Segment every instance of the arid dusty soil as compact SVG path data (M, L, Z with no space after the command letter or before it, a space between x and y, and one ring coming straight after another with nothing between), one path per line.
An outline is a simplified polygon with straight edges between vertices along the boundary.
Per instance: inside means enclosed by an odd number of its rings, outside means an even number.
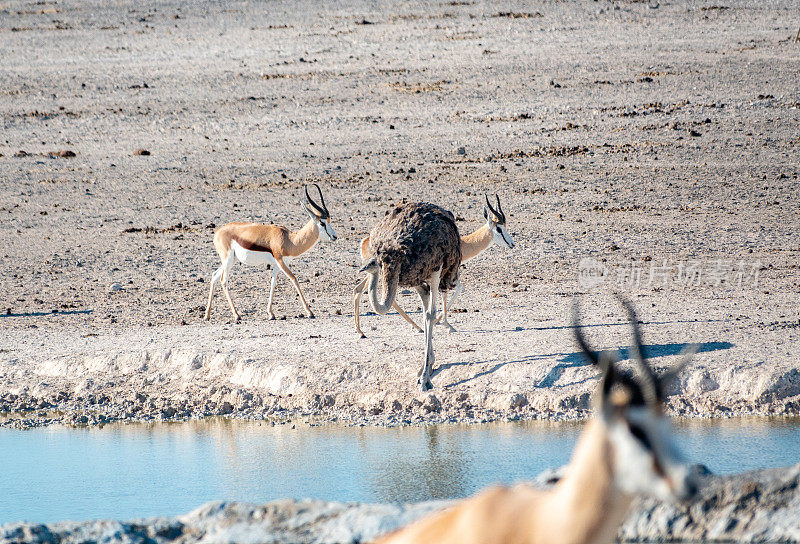
M0 270L0 412L11 411L1 425L26 426L58 421L89 424L118 419L198 417L210 413L255 418L297 412L380 423L515 417L563 418L585 416L596 373L578 357L568 325L572 298L581 295L590 336L599 348L627 347L629 334L608 292L623 291L638 307L653 362L663 369L688 341L704 347L669 399L673 414L800 413L799 151L800 43L795 43L799 2L507 2L348 2L194 3L74 2L0 0L0 240L4 266ZM467 264L461 277L466 289L451 320L459 332L436 331L437 372L432 395L419 395L414 385L424 340L396 316L365 316L366 339L359 339L352 326L351 292L360 264L358 242L390 207L406 199L431 201L453 210L464 233L480 227L482 194L500 194L518 248L506 252L494 247ZM278 283L275 321L266 320L267 272L236 267L231 288L244 320L234 325L219 294L210 324L201 320L211 273L218 264L211 240L214 227L237 219L302 226L301 186L309 181L322 184L339 241L319 244L291 264L318 319L306 320L288 281ZM584 272L606 273L600 286L578 281L581 260ZM418 300L406 295L400 302L411 311Z

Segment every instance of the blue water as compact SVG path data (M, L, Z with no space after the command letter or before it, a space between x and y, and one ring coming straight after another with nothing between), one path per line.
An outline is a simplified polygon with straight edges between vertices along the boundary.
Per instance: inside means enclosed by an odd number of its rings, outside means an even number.
M528 480L546 468L566 464L582 425L530 422L397 428L358 427L290 425L214 420L201 422L115 425L88 429L49 428L26 431L0 430L0 498L0 523L23 520L45 522L67 519L122 518L182 514L212 499L262 502L285 497L306 497L343 501L409 501L466 496L491 483ZM745 419L709 422L683 422L676 427L684 453L691 461L705 463L714 473L729 473L757 468L783 466L800 462L800 420Z

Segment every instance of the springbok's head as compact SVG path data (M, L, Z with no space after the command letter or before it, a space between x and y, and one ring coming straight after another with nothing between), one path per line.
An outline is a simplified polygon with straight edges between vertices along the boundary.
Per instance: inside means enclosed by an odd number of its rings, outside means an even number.
M515 244L505 226L506 222L506 218L500 204L499 197L495 194L496 204L496 208L491 205L488 195L485 195L486 203L483 210L484 217L487 221L487 225L493 236L493 242L502 247L510 249L514 248Z
M669 421L663 412L663 403L666 388L697 350L698 345L691 345L684 350L678 364L658 378L644 358L641 336L636 315L631 305L620 297L633 331L633 346L628 350L636 371L634 377L621 372L618 367L618 352L605 351L598 354L590 349L584 338L579 321L577 301L573 307L573 324L577 341L585 356L602 371L601 384L595 402L598 415L607 428L615 483L621 491L631 494L645 494L665 500L674 499L687 500L697 492L697 483L682 458L674 442Z
M317 189L319 197L319 204L314 201L310 196L307 184L305 187L305 193L306 201L302 203L303 207L315 223L318 229L320 238L326 241L334 241L338 238L330 224L330 215L325 203L320 187L315 183L311 185Z

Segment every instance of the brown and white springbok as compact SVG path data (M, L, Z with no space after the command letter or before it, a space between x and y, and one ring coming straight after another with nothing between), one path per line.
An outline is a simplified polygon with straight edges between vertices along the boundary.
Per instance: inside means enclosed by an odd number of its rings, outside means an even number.
M433 514L378 540L380 544L605 544L613 542L633 498L638 495L648 495L663 499L688 499L698 490L695 478L681 459L673 442L668 420L663 413L664 389L696 350L696 345L685 350L681 362L658 379L642 356L643 350L635 314L627 302L623 302L633 329L634 342L630 351L637 374L633 377L619 371L617 353L603 352L598 355L588 347L578 322L577 305L573 308L573 323L578 344L586 357L601 370L600 385L594 396L595 417L587 423L580 437L565 475L553 488L544 491L522 484L511 488L493 487L442 511Z
M486 223L472 233L460 237L461 243L462 263L478 255L488 248L493 243L507 249L513 249L515 245L506 228L506 217L500 205L499 198L496 194L496 208L491 205L489 198L485 195L486 204L483 209L483 213ZM455 328L447 321L448 313L462 289L463 284L459 281L448 304L446 291L441 291L443 312L438 318L436 322L447 326L450 332L454 332ZM362 338L366 337L360 327L360 300L370 276L366 276L354 289L354 318L357 331ZM392 308L419 332L423 331L395 301ZM370 237L368 236L361 240L360 247L362 261L366 262L371 256L369 251Z
M313 184L319 195L319 205L310 196L306 185L305 190L306 202L301 204L311 219L299 230L294 232L282 226L242 222L229 223L216 230L214 237L214 244L222 263L212 276L207 306L204 319L209 321L216 282L219 281L229 304L235 320L239 321L240 317L230 296L227 284L235 259L246 265L270 265L272 273L267 311L270 319L275 319L272 309L273 297L279 271L283 272L296 289L306 314L310 318L315 317L304 297L297 279L283 260L288 257L296 257L308 251L321 238L327 241L334 241L338 238L330 224L330 215L325 203L321 190L317 184Z

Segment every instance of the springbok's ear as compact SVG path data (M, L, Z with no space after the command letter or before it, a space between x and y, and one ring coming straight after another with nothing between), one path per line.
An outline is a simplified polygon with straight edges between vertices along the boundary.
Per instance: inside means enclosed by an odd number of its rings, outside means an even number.
M313 219L317 219L319 217L306 203L301 201L300 203L303 208L308 215Z
M489 220L489 213L490 213L487 207L484 204L483 211L483 215L486 220Z
M366 236L361 240L360 244L360 248L361 258L364 259L368 257L369 251L370 236Z

